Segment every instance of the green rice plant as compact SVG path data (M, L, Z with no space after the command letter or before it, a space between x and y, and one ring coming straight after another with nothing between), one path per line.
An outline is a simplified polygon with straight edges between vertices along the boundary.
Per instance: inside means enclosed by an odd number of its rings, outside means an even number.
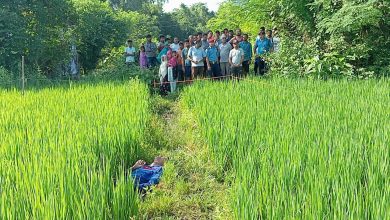
M239 82L197 83L185 89L181 96L182 105L194 113L200 134L209 148L210 154L222 174L228 172L233 174L232 187L232 206L236 219L390 219L390 80L343 81L275 80L244 80Z
M60 88L29 91L23 96L17 91L0 91L0 219L129 219L138 214L138 195L133 189L133 182L127 178L125 171L145 150L142 144L145 129L150 116L149 107L149 94L146 86L138 81L133 81L120 85L109 84L93 86L83 85L68 89Z

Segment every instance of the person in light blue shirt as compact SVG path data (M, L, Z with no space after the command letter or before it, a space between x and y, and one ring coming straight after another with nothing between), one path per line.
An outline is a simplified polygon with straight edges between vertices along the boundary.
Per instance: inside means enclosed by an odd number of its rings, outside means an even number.
M210 77L220 77L220 72L218 59L219 55L219 51L217 47L215 45L215 41L216 40L213 39L209 40L209 46L206 50L206 57L207 69Z
M248 34L244 34L243 36L243 40L239 43L239 48L241 48L244 52L244 60L242 64L243 68L243 73L245 77L249 72L249 67L252 57L252 45L249 41L248 43Z
M145 164L147 163L143 160L138 160L131 168L131 175L135 183L135 187L141 192L142 192L146 190L152 186L158 184L163 173L163 167L166 159L160 156L154 158L154 160L152 164L148 165Z
M259 73L260 75L264 75L266 71L266 65L265 60L264 58L267 53L269 53L272 47L270 40L265 37L265 33L266 32L262 31L259 33L259 37L256 40L254 48L254 54L256 54L254 69L255 74Z

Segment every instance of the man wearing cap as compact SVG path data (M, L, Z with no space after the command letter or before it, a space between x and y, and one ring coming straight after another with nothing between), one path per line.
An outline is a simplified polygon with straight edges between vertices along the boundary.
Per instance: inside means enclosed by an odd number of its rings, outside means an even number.
M192 79L196 79L194 78L200 75L203 74L204 64L204 62L206 55L205 51L203 50L201 41L197 41L196 45L193 47L191 47L188 53L188 57L191 62L192 74Z
M157 62L156 55L157 47L155 43L151 41L151 36L149 33L146 37L147 41L144 46L145 46L145 51L148 62L148 67L150 68L155 67L157 66Z
M221 75L224 76L228 76L230 75L230 71L229 56L230 52L232 48L231 44L227 42L227 38L225 34L222 34L221 39L221 44L219 45L220 57L220 63Z
M209 46L206 50L206 57L207 69L210 77L220 77L220 72L218 60L219 55L219 51L217 47L215 45L215 41L214 39L210 39L209 42Z
M255 74L259 73L260 75L264 75L266 71L266 69L265 56L266 56L268 52L270 52L272 46L270 40L265 37L265 32L261 31L259 34L258 39L257 38L255 44L254 49L254 53L256 58L255 61L254 70Z

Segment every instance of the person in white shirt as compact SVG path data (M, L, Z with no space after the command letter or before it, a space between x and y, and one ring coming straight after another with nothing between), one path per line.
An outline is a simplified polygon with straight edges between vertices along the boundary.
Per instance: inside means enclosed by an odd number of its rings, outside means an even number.
M166 54L161 57L161 62L159 70L160 86L160 94L163 95L167 95L167 93L170 89L170 87L168 83L168 62Z
M174 41L171 45L170 43L170 49L171 47L172 51L178 52L179 48L180 50L179 40L176 36L174 39Z
M277 28L275 27L273 30L273 50L275 53L279 52L280 48L280 41L281 41L279 36Z
M128 65L134 64L135 62L135 55L136 51L132 44L132 40L128 39L130 40L127 40L127 48L126 46L124 54L125 58L125 63Z
M244 60L244 51L240 48L239 47L238 42L239 41L235 40L233 42L233 48L230 52L229 57L229 62L231 66L231 70L233 77L234 77L239 80L240 76L241 78L242 68L242 64Z
M232 48L231 44L227 42L227 38L225 34L222 34L221 39L221 44L219 44L220 57L220 61L221 75L224 76L229 76L230 74L229 55Z
M202 47L202 43L201 41L197 41L195 46L191 47L188 53L188 57L191 62L192 70L192 79L194 79L199 75L203 74L204 65L204 61L206 57L206 54L203 48Z

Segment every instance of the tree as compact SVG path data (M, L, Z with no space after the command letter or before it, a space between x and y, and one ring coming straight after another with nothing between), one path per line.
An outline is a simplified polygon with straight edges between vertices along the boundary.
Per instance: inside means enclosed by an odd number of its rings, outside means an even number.
M186 39L190 35L200 31L204 32L208 30L206 25L208 20L214 16L214 13L208 10L207 6L203 3L196 3L189 7L182 3L179 8L170 13L162 15L159 20L159 26L163 33L164 34L168 34L172 35L173 34L181 39Z
M71 3L67 0L39 1L27 1L19 0L15 1L3 0L4 6L0 12L2 15L0 21L0 25L4 28L1 34L0 41L4 49L1 54L6 58L2 60L0 64L10 69L15 70L15 64L19 59L21 55L26 55L26 60L28 64L36 66L49 73L51 73L56 65L62 62L64 56L58 55L60 51L65 51L68 49L66 43L67 39L65 39L68 24L72 23L74 16L71 9Z

